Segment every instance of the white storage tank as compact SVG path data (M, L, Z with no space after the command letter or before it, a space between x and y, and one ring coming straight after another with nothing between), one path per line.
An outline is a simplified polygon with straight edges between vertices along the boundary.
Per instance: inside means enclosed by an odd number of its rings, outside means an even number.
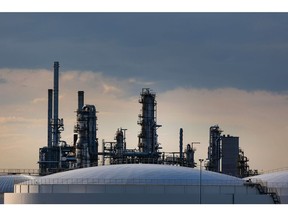
M35 179L35 177L27 175L0 175L0 204L3 204L4 202L4 193L13 193L14 191L14 184L17 184L26 181L30 180Z
M286 170L285 170L269 173L259 175L251 177L246 178L246 180L250 178L252 182L261 184L264 188L265 186L269 192L276 193L280 198L281 204L288 204L288 169Z
M200 170L176 166L149 164L123 164L98 167L92 167L74 170L50 175L16 185L14 194L5 194L4 202L13 204L22 203L43 204L47 203L54 204L154 204L197 204L201 203L210 204L259 203L272 204L274 200L268 195L259 193L258 189L246 185L244 180L234 177L204 170L200 174Z

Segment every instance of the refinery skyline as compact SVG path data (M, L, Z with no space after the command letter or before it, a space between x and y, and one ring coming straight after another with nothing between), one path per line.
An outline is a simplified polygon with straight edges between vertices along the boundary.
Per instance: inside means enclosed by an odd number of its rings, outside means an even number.
M136 124L141 107L138 101L141 88L150 88L156 93L158 121L163 127L158 130L159 141L162 145L164 151L177 151L179 144L179 129L184 128L184 144L198 141L202 143L196 146L195 159L206 158L209 139L209 127L218 123L224 134L240 137L240 146L250 160L250 169L267 170L287 167L287 118L288 96L286 84L287 77L286 68L288 21L288 14L214 14L208 13L158 14L108 14L5 14L1 13L0 26L3 32L0 37L1 50L0 75L0 106L1 110L0 123L0 168L38 168L38 149L46 144L47 136L47 89L52 87L53 73L52 67L53 61L60 61L60 94L59 117L64 118L65 131L61 135L68 144L72 143L78 90L85 90L85 99L88 104L94 104L98 111L98 138L113 141L117 127L127 128L127 147L132 148L137 147L137 137L140 127Z

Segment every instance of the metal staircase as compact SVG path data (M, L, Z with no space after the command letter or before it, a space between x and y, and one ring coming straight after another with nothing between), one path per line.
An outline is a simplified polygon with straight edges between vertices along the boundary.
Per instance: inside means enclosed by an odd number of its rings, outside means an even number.
M255 182L253 182L249 181L245 184L252 187L256 187L258 190L260 194L266 194L271 196L273 200L274 204L281 204L280 198L277 194L277 191L276 190L272 191L272 189L262 185L264 184L260 182L253 183Z

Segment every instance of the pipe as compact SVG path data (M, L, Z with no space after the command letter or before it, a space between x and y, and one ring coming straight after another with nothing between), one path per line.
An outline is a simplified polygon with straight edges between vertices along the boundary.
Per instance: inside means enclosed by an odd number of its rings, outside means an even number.
M79 111L83 108L84 104L84 91L78 91L78 111Z
M48 89L48 125L47 140L47 144L48 148L51 148L52 146L52 126L51 122L52 118L52 109L53 91L52 89Z
M58 146L59 139L58 134L58 110L59 92L59 62L54 62L54 123L53 144L54 146Z
M180 158L180 163L182 163L183 159L183 130L184 129L180 128L179 142L179 146Z

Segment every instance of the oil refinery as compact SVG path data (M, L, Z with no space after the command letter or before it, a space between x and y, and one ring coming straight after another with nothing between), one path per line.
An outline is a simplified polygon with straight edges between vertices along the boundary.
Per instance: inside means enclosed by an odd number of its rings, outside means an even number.
M64 120L60 118L58 113L59 105L59 63L54 61L54 89L48 89L48 94L47 145L39 150L39 165L40 175L45 175L72 169L96 166L100 165L145 163L152 164L165 164L183 166L193 168L197 165L194 159L195 149L192 145L196 143L187 144L183 150L183 128L179 129L179 150L174 152L164 152L158 141L157 129L161 127L157 122L157 108L156 95L150 88L143 88L140 94L139 102L142 106L137 124L142 128L138 136L138 149L126 149L126 129L120 128L116 130L114 141L108 141L102 140L102 153L99 149L99 143L97 135L97 111L95 105L85 104L84 97L84 91L78 91L78 106L76 110L76 122L74 129L73 146L67 145L66 141L61 140L61 133L64 129ZM210 126L210 138L208 150L208 158L206 166L207 170L223 173L239 177L245 177L255 174L249 168L247 156L239 157L241 151L244 154L239 148L239 137L221 135L222 131L218 125Z
M195 167L194 156L195 150L189 143L183 152L183 129L180 130L179 152L167 153L161 151L162 147L158 141L157 129L161 127L157 122L157 108L156 95L150 88L143 88L140 96L139 103L143 105L140 114L138 115L139 119L137 123L142 128L138 136L138 149L126 149L126 129L120 128L116 130L114 142L102 140L102 152L99 151L99 143L97 135L97 111L95 105L85 104L84 97L84 91L78 91L78 106L76 112L76 122L74 129L73 146L67 145L66 141L61 139L61 133L64 129L64 120L60 118L58 113L59 105L59 62L54 62L54 89L48 89L48 93L47 146L39 149L39 175L45 175L72 169L97 166L101 157L101 165L112 164L133 164L137 163L160 164L170 164L191 167Z
M54 76L53 89L48 89L47 126L47 144L39 149L39 172L35 175L23 176L16 181L17 175L7 175L0 176L0 203L14 203L33 204L81 203L86 204L91 203L130 204L134 203L143 204L166 204L170 203L187 204L271 204L288 203L287 181L288 171L282 171L281 178L285 182L280 186L275 187L273 177L278 175L274 174L270 179L262 175L258 175L258 171L249 168L249 160L239 145L239 137L222 134L223 130L218 125L214 125L209 128L209 142L206 160L201 159L198 164L194 157L196 150L193 145L200 144L196 142L183 145L183 128L179 128L179 143L178 150L171 152L164 152L158 140L157 130L163 126L157 123L157 108L156 93L148 88L143 88L140 93L139 101L141 108L137 124L141 127L138 137L138 143L135 149L128 149L126 142L126 129L120 127L116 129L114 141L99 141L97 134L98 127L96 106L91 104L85 104L85 91L78 91L78 105L76 109L76 122L74 126L73 143L69 146L66 141L62 140L61 133L64 129L64 120L59 117L59 62L54 62Z

